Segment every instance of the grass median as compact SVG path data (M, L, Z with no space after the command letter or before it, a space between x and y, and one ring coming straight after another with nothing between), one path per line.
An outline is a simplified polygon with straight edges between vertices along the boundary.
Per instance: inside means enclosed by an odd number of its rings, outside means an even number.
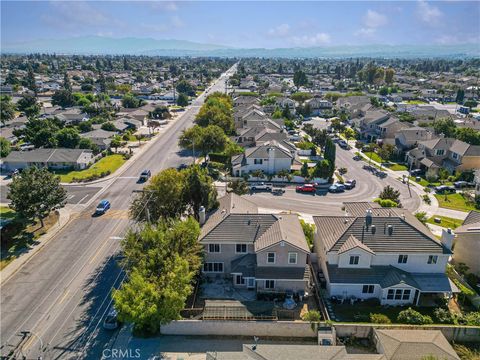
M85 181L89 179L99 178L115 172L118 168L122 166L126 161L123 155L115 154L104 157L101 159L87 169L78 171L66 171L64 172L56 171L56 174L60 176L60 181L65 183L69 183L74 181Z

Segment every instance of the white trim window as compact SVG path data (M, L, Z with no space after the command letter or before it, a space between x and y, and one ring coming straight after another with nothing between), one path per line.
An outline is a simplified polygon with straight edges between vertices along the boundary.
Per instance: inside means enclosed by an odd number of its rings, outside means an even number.
M407 263L408 259L408 255L402 255L402 254L398 256L398 262L399 264L403 264Z
M275 289L275 280L265 280L265 289L269 289L271 290Z
M362 293L366 294L370 294L374 293L374 290L375 286L373 285L363 285L362 292Z
M239 254L246 254L247 252L247 244L236 244L236 253Z
M288 264L297 264L298 257L298 253L296 252L289 252L288 255Z
M411 290L409 289L389 289L387 295L387 300L393 300L408 301L410 298L411 294Z
M205 262L203 266L203 271L209 273L223 273L224 271L224 266L223 262Z
M445 154L445 150L443 149L437 149L435 153L437 157L438 156L443 156Z
M359 255L351 255L349 260L349 264L352 265L358 265L359 263Z
M438 256L436 255L429 255L428 259L427 264L436 264L438 260Z
M270 264L275 264L276 260L276 256L275 252L268 252L267 255L267 263Z
M219 253L221 252L221 248L220 244L208 244L208 252L211 253Z

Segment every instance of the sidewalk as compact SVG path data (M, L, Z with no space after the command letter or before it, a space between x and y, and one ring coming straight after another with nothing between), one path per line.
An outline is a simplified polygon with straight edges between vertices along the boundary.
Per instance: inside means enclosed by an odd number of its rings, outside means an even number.
M71 216L70 209L62 208L57 211L59 211L59 218L57 223L45 234L36 240L36 244L32 247L24 250L10 263L0 272L0 285L7 281L13 275L27 262L49 242L69 221Z

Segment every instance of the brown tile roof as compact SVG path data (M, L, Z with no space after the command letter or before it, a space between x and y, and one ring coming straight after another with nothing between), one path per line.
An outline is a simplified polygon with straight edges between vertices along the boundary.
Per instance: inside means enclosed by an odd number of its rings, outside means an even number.
M255 252L260 251L278 243L284 241L306 252L310 251L297 215L291 214L284 214L280 215L276 215L277 221L255 241Z
M359 248L364 250L367 252L374 254L374 252L366 245L360 242L355 236L352 235L351 234L340 248L339 250L339 254L350 250L355 248Z

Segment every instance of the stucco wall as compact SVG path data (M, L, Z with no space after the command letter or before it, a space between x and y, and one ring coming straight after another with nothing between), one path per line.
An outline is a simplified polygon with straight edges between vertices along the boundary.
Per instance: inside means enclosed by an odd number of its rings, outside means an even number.
M257 252L257 266L262 266L285 267L304 267L306 264L306 259L307 255L302 251L290 245L286 242L284 242L284 246L280 246L280 244L275 245L261 251ZM293 253L297 253L297 264L288 264L288 254L289 252ZM273 264L267 262L267 254L271 252L275 253L275 263Z
M462 262L469 266L469 271L480 277L480 234L477 232L472 234L465 233L461 233L457 234L457 238L455 240L453 255L453 259L455 263L460 263Z
M174 321L169 324L161 326L161 333L165 335L187 335L210 336L214 335L225 336L253 336L284 337L299 337L303 338L310 337L315 338L316 334L312 330L308 322L297 321L218 321L196 320L181 320Z

